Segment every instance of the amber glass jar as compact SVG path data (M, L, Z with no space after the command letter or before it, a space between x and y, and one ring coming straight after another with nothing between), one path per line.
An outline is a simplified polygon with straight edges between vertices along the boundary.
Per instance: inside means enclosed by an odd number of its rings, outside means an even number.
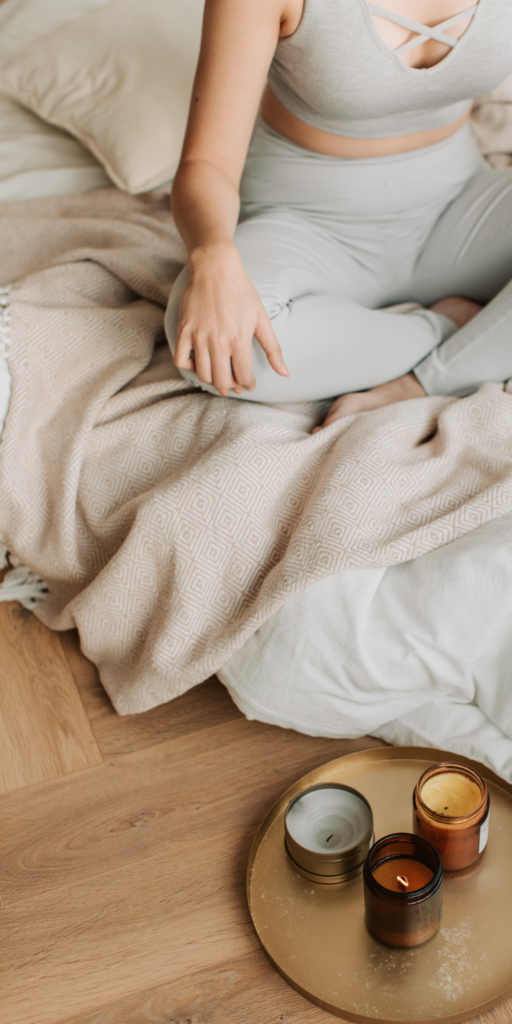
M367 856L363 872L366 926L371 934L380 941L392 946L409 947L420 945L432 937L439 929L442 912L442 891L443 871L439 855L432 845L421 837L406 833L397 833L383 838L377 842Z
M447 762L433 765L422 774L413 792L413 829L416 834L426 839L437 849L444 869L450 871L462 870L476 863L482 855L487 843L489 820L490 798L485 780L474 770L461 764Z

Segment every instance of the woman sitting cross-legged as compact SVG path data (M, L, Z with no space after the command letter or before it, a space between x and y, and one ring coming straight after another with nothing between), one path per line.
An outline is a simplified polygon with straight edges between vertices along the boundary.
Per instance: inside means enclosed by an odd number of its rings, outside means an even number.
M290 402L337 397L324 424L354 412L422 395L468 395L485 382L512 378L512 169L491 171L480 156L468 122L473 97L494 89L512 69L512 3L508 0L482 0L467 8L467 0L385 0L385 8L359 0L206 0L203 39L183 154L172 191L172 208L188 251L188 264L173 287L166 318L167 336L182 376L212 392L260 402ZM406 310L385 309L407 302Z

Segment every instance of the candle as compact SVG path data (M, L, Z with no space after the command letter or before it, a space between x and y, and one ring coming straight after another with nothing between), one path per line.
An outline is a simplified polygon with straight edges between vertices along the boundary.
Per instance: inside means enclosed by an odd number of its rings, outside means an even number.
M324 884L337 884L347 881L362 871L367 853L373 841L373 818L370 806L362 794L349 787L337 784L320 784L305 789L291 800L285 815L285 848L297 871L309 880Z
M457 771L447 771L435 773L428 778L421 787L421 798L425 805L432 811L446 817L455 817L471 814L478 809L482 801L480 786L470 778Z
M369 853L364 868L364 889L366 926L372 935L380 941L392 946L409 947L420 945L432 937L439 929L442 911L442 889L443 871L439 855L432 845L421 837L406 833L397 833L380 839Z
M413 794L413 826L415 833L422 836L434 845L438 851L445 870L462 870L477 862L485 851L488 835L490 798L485 780L473 769L457 763L441 763L434 765L421 775Z
M432 879L434 872L429 866L411 857L399 857L393 856L379 863L373 871L373 876L376 881L385 888L395 892L413 892L423 888Z

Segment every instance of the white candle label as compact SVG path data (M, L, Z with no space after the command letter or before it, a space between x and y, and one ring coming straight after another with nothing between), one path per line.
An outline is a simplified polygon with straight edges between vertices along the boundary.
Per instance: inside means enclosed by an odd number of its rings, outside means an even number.
M479 846L479 854L484 850L487 844L488 839L489 823L489 814L485 821L482 825L480 829Z

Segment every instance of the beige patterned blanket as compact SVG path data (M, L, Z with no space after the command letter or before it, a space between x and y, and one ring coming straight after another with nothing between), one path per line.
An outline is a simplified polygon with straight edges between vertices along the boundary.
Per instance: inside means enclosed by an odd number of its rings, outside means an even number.
M184 255L163 194L133 198L108 190L75 198L4 204L0 212L0 287L13 282L9 295L9 363L14 384L0 451L0 536L12 554L46 579L50 593L35 613L53 629L79 628L83 650L97 664L104 684L120 714L140 712L173 698L214 672L289 596L322 577L350 566L389 565L417 557L512 509L512 396L495 384L464 400L420 399L347 419L312 437L309 431L322 412L318 405L269 406L218 398L190 389L176 372L162 336L163 308Z

